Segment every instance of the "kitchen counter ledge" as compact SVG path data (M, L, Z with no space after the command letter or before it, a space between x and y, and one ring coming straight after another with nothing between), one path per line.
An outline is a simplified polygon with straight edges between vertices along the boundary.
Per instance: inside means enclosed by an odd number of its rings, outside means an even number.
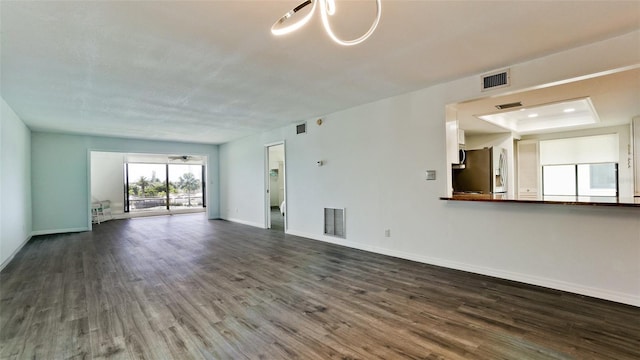
M509 198L501 194L466 194L462 195L454 195L450 197L440 197L440 200L455 201L477 201L481 202L506 203L542 204L561 205L611 206L618 207L640 207L640 197L629 198L625 199L611 198L594 199L589 197L579 198L569 196L565 197L555 197L544 199L530 200Z

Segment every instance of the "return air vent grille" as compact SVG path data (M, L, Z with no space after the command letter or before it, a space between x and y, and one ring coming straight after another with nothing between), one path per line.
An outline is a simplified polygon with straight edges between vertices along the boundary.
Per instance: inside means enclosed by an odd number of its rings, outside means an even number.
M502 109L506 109L523 106L522 102L514 102L512 103L502 104L494 106L497 107L495 108L502 110Z
M304 123L296 125L296 134L302 134L306 133L306 123Z
M324 208L324 234L327 235L345 238L345 209L328 208Z
M484 91L504 87L510 86L510 74L509 70L505 70L495 73L487 74L482 76L482 91Z

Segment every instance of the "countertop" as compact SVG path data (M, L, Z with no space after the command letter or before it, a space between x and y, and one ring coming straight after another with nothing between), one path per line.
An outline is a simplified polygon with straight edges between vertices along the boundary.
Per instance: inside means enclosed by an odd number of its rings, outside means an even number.
M543 199L520 199L510 198L504 194L456 194L450 197L441 197L440 200L459 201L502 202L511 203L515 203L569 205L605 206L628 207L640 207L640 197L628 198L606 197L588 197L560 196L546 197Z

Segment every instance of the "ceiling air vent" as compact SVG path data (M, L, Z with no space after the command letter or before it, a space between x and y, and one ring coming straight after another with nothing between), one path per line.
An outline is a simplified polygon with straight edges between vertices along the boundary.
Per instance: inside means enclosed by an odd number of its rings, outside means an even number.
M296 134L302 134L306 133L306 123L304 123L296 125Z
M508 68L507 70L503 70L499 72L488 74L482 76L482 91L490 90L503 87L506 87L510 85L510 76Z
M512 103L502 104L494 106L496 107L496 108L501 110L506 109L512 108L519 107L523 106L522 102L514 102Z

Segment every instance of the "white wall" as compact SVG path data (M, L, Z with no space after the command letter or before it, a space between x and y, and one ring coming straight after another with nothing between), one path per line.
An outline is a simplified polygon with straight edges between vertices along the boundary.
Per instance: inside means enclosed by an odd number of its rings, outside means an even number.
M228 220L259 227L265 227L266 211L266 199L264 190L266 186L264 173L265 169L264 158L265 144L275 142L259 140L264 136L258 136L245 138L220 147L220 167L221 175L219 180L220 186L220 216ZM275 139L282 139L282 136L275 135ZM226 173L222 176L223 167Z
M113 215L124 214L124 188L123 184L124 178L124 154L115 152L91 152L91 202L109 200L111 203L111 211Z
M479 75L469 77L327 115L322 126L310 125L306 135L295 135L294 125L222 145L220 151L221 217L262 227L264 216L264 144L286 139L288 223L289 233L414 260L526 282L636 305L640 304L640 209L624 208L442 201L438 198L447 194L445 147L445 105L492 94L480 93ZM524 63L511 66L511 91L639 63L640 32L636 32ZM346 207L346 239L342 240L322 235L322 207ZM437 169L438 181L425 181L426 169ZM384 229L391 229L391 238L384 238ZM316 160L325 160L325 166L316 167Z
M206 155L208 159L207 210L209 218L219 218L218 153L218 145L212 145L140 140L33 132L31 139L33 216L33 234L41 234L89 230L91 226L89 215L90 197L89 199L90 180L89 151L135 153L178 154L186 153L197 155Z
M0 189L0 269L4 268L12 258L29 239L32 231L31 177L31 169L30 165L31 159L31 133L29 129L2 98L0 97Z

